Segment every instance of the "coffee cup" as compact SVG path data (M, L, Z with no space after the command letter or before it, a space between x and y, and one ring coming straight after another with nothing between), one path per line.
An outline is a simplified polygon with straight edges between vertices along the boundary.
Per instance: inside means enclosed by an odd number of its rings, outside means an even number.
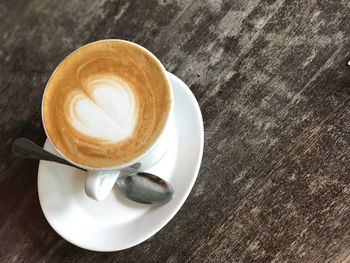
M101 200L105 199L113 187L119 175L123 171L145 170L153 166L160 160L167 150L169 129L173 104L173 96L166 70L159 60L148 50L137 44L123 40L108 39L94 42L81 47L74 51L61 62L52 74L45 88L42 103L42 117L44 129L48 139L58 153L69 162L87 170L85 189L87 195L96 200Z

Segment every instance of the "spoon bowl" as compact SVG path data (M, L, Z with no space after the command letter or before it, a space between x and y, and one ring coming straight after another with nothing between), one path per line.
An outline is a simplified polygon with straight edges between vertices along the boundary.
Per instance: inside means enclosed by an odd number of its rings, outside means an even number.
M118 187L124 194L127 198L138 203L151 204L168 202L172 199L174 191L169 183L158 177L152 174L143 172L139 172L131 174L121 174L118 178L116 183Z

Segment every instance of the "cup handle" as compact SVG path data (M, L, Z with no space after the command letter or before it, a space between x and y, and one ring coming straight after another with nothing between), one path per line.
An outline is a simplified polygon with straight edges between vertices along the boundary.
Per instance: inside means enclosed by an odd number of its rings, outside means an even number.
M88 170L85 183L85 188L86 194L90 197L95 200L100 201L104 200L112 189L120 173L121 172L117 170L109 171L98 171Z

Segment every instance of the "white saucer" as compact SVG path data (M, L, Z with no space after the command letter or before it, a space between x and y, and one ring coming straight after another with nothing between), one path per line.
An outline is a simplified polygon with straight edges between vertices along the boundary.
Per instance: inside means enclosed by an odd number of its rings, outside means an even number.
M87 197L84 190L85 174L79 170L63 165L44 161L40 161L38 172L38 191L41 207L46 218L54 230L65 239L75 245L89 250L100 251L115 251L125 249L136 245L151 237L166 225L175 215L187 198L194 184L199 170L202 157L204 136L202 116L197 102L187 85L174 75L169 73L174 95L173 127L168 151L161 161L149 171L161 177L171 183L175 191L175 195L172 201L162 206L152 206L135 203L126 199L115 187L106 200L98 202ZM47 139L44 148L57 154Z

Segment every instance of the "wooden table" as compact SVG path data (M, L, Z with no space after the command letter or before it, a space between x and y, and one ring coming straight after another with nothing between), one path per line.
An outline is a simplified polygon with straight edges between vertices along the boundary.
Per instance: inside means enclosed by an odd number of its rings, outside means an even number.
M80 1L2 0L0 4L0 136L0 262L284 262L350 262L350 67L346 66L350 53L350 1L294 1L222 0L200 1L183 0L137 1ZM202 166L194 188L186 203L172 221L153 237L140 245L125 251L110 253L97 253L75 247L58 236L48 224L40 208L37 193L37 162L15 158L10 152L12 140L22 135L43 144L45 136L41 122L40 105L44 87L52 71L65 56L85 43L104 38L120 38L137 42L155 53L168 69L186 82L199 101L205 123L205 148Z

